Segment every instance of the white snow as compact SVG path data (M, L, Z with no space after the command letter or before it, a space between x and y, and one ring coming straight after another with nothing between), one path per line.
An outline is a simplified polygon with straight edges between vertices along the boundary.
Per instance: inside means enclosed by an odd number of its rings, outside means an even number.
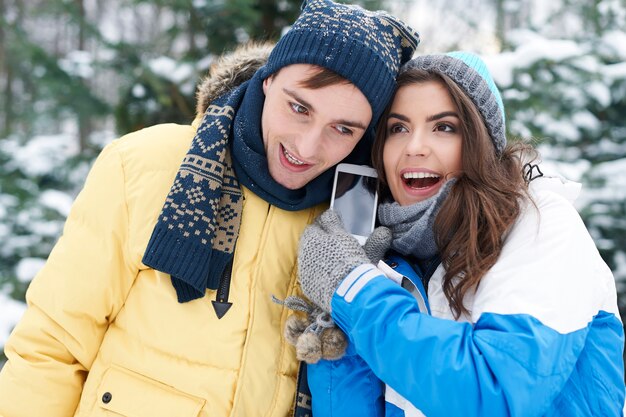
M3 149L12 156L12 164L16 165L29 176L33 177L42 175L51 172L57 167L65 163L68 157L75 155L78 151L78 145L76 139L68 134L60 134L56 135L44 135L36 136L28 140L27 144L21 145L14 141L7 141Z
M580 200L581 206L587 206L593 202L592 210L598 210L598 208L604 206L605 202L615 202L626 201L626 158L598 164L591 168L587 174L591 178L596 179L600 179L605 182L599 187L583 187ZM621 221L625 221L625 219L615 219L607 216L606 221L610 222ZM594 218L595 223L599 222L599 218Z
M40 203L44 206L55 210L65 217L69 214L73 201L73 197L64 192L56 190L46 190L42 192L39 198Z
M87 79L91 78L94 74L93 63L93 58L90 52L75 50L68 53L65 58L59 60L59 66L70 75L75 75L82 78Z
M542 60L556 61L557 62L584 55L585 51L578 43L570 40L548 39L534 32L523 30L512 31L512 38L514 42L520 45L513 51L509 51L498 54L484 55L482 57L499 87L504 88L510 86L513 82L514 71L518 68L527 68ZM532 81L527 74L520 74L519 79L520 83L525 86L530 86ZM550 73L543 73L542 77L551 77ZM586 62L581 60L580 65Z
M194 72L194 68L191 64L180 63L180 62L165 56L161 56L150 61L149 66L150 70L156 74L177 84L179 84L193 76Z
M34 258L30 257L28 258L23 258L17 265L15 269L16 276L20 282L29 283L41 269L45 265L45 260L40 258Z
M626 159L619 159L614 161L597 164L591 171L593 174L605 179L606 180L605 189L610 192L613 200L617 201L622 200L626 200Z
M201 73L204 72L209 69L213 62L214 62L215 58L213 55L209 54L200 60L196 63L196 67Z
M584 87L587 93L596 100L597 103L604 107L610 106L611 100L611 91L605 80L604 82L598 81L593 82L589 83Z
M145 96L146 94L146 90L144 86L140 84L136 84L132 87L131 91L132 95L137 98L141 98Z
M602 73L605 77L610 78L606 81L620 79L626 79L626 62L619 63L606 65L602 71Z
M546 146L540 146L538 149L541 155L541 161L539 164L541 171L547 176L559 176L577 182L582 182L582 177L588 170L591 165L589 161L581 159L574 162L565 162L553 159L553 152L550 152L550 148Z
M616 281L626 281L626 252L617 252L614 258L614 263L615 261L616 266L613 272Z
M626 32L618 31L612 31L604 34L602 40L605 46L609 47L612 51L616 54L617 58L621 58L622 60L626 60Z
M566 59L580 55L582 52L579 43L569 40L549 40L542 37L534 42L526 43L516 49L516 61L519 66L528 67L541 60L548 59L555 61L562 61Z
M575 126L579 128L582 128L590 132L597 132L600 128L600 122L595 115L588 111L585 110L577 112L572 115L572 120Z
M575 142L580 138L581 133L579 130L571 120L557 120L547 113L541 113L536 115L535 120L535 124L542 126L544 131L548 136L561 138L568 141Z

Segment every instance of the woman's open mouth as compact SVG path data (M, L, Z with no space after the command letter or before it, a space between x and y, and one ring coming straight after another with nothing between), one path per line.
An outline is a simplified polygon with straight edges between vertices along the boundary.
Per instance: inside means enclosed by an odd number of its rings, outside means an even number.
M436 185L441 180L441 176L437 174L428 172L406 172L401 175L402 179L406 186L412 189L418 190L430 188Z

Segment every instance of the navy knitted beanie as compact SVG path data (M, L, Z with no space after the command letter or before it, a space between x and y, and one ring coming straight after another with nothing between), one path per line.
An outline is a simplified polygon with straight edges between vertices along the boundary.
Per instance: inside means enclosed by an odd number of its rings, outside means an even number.
M338 4L330 0L305 0L302 5L302 13L285 35L280 39L269 56L266 66L266 75L270 75L287 65L300 63L317 65L331 70L353 83L366 97L372 108L372 122L377 121L391 97L395 88L395 79L400 66L411 58L419 42L419 34L396 18L383 11L372 12L355 5Z

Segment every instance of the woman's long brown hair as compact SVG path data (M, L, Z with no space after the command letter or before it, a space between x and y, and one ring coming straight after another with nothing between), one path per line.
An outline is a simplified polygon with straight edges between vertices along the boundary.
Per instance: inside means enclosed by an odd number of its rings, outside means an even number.
M465 295L469 290L477 289L482 278L496 262L501 252L507 232L520 214L523 199L529 197L522 171L522 157L535 159L536 153L530 145L519 142L507 146L501 155L497 155L485 124L476 106L457 84L445 75L434 74L421 70L409 70L398 77L398 89L404 86L432 81L440 83L446 87L462 121L460 128L462 135L462 171L437 215L434 225L436 239L445 272L443 279L443 290L455 318L470 313L463 303ZM386 126L390 105L380 121L372 152L372 161L379 174L381 199L392 196L386 183L383 161L383 149L387 134Z

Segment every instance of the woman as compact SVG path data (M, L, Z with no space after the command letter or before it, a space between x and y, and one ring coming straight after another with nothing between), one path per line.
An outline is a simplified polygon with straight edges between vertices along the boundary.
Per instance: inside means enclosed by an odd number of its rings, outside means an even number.
M537 177L532 165L523 163L534 155L528 146L506 144L502 99L482 60L472 54L456 53L418 57L405 65L399 77L397 93L380 126L372 158L382 180L382 197L389 199L379 207L379 222L392 231L391 255L376 266L357 243L342 227L335 213L329 210L305 231L300 243L299 272L303 293L331 315L350 340L347 356L337 361L321 361L308 368L315 417L326 415L495 416L621 416L624 399L623 364L623 331L617 308L614 280L571 202L578 190L577 185L555 178ZM380 228L370 237L379 248L384 241L385 229ZM428 303L420 302L420 295L427 295Z

